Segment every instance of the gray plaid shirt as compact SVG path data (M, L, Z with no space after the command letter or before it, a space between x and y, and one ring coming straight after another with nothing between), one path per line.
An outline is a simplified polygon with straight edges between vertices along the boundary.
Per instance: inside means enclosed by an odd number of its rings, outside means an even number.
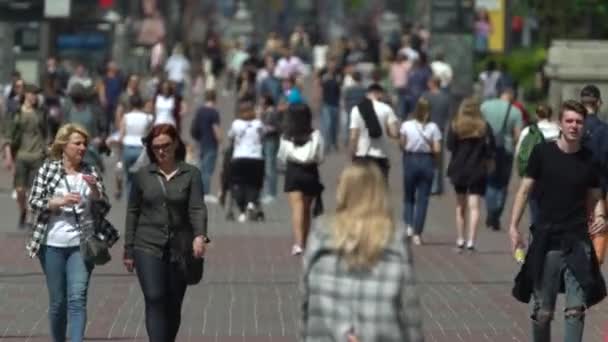
M420 306L416 292L412 259L403 229L398 229L376 265L367 271L358 271L348 270L347 266L333 247L332 236L327 227L317 227L309 237L304 257L302 322L301 340L306 342L345 341L348 334L352 333L362 342L418 342L423 340Z
M34 227L31 239L26 246L28 253L32 258L37 256L40 247L46 237L49 219L52 214L48 207L49 201L52 197L59 182L65 177L66 173L61 160L45 160L43 165L38 171L33 183L29 198L29 206L32 212L34 219ZM99 192L102 196L100 200L91 202L91 211L94 221L103 220L110 209L110 205L105 190L102 179L95 168L87 164L83 163L82 168L82 172L95 176L98 180L98 188ZM110 224L100 224L103 230L98 232L111 246L119 239L119 233Z

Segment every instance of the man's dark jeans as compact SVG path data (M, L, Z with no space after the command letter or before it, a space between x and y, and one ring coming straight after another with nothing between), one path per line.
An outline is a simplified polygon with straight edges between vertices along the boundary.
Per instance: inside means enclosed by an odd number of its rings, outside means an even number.
M146 327L150 342L163 342L174 341L177 335L181 321L181 308L187 285L183 275L180 271L178 264L169 262L168 258L159 258L142 251L135 250L134 256L136 272L144 295L146 316Z
M487 217L486 221L491 227L498 228L500 225L500 218L504 209L507 196L507 191L511 176L513 165L513 155L511 152L507 152L504 148L498 147L496 150L495 165L495 169L488 177L486 192L485 196L487 211Z

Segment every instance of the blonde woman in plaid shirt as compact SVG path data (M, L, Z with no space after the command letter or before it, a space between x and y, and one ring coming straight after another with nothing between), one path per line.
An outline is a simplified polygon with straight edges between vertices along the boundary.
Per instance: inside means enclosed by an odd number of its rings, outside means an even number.
M335 214L325 225L321 224L315 229L309 238L304 257L302 323L301 340L305 342L345 341L352 342L402 342L423 341L420 307L415 289L414 273L405 230L395 227L385 179L378 166L368 161L354 164L346 168L341 175L337 190L337 206Z
M45 275L49 296L49 315L51 335L54 342L66 342L67 323L69 319L71 342L78 342L83 340L86 324L86 312L87 292L93 265L84 261L80 251L81 230L79 222L97 221L97 215L105 217L110 207L101 178L95 168L83 162L89 140L89 136L85 129L75 124L67 124L59 129L50 150L51 158L45 161L36 176L29 199L29 205L35 216L35 224L33 234L27 248L31 257L38 257ZM111 246L118 238L118 232L108 225L98 232Z

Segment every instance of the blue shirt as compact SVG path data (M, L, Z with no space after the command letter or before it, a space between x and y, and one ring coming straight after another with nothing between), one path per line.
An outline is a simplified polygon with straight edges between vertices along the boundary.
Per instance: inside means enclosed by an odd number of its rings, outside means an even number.
M203 149L218 148L218 142L214 132L213 125L220 125L220 119L218 111L215 108L207 106L201 106L197 112L191 127L191 134L194 139L199 142L199 146L201 147L201 152Z

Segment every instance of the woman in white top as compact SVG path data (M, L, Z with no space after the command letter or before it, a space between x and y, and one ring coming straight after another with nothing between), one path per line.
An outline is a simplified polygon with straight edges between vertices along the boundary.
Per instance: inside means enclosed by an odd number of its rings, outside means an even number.
M230 164L230 180L232 187L232 196L235 200L240 211L239 222L244 222L248 219L261 219L263 216L259 207L258 200L263 185L264 177L264 165L262 141L264 133L264 125L260 119L256 118L253 99L248 98L239 100L239 114L238 118L234 120L228 132L228 136L233 145L233 149L232 160Z
M180 96L176 94L175 86L170 80L165 80L160 83L158 92L154 100L154 111L155 117L154 124L170 124L176 127L179 132L181 124L181 118L186 111L186 107L184 102Z
M413 236L413 244L422 245L421 235L424 227L436 164L435 157L440 155L442 138L440 130L436 124L430 121L430 105L426 99L422 98L418 101L411 118L403 123L400 130L400 145L403 150L404 198L404 212L403 216L407 229L408 236Z
M50 157L38 171L29 199L29 205L36 217L35 228L27 247L31 257L38 257L45 275L49 296L49 310L50 331L53 342L66 341L69 322L69 334L72 341L83 341L86 324L86 313L87 293L90 277L94 266L93 261L85 259L80 250L84 227L89 227L93 221L98 222L108 213L110 207L101 178L96 169L83 161L89 139L89 135L83 127L75 124L66 124L59 129L50 150ZM95 233L111 246L118 238L118 232L110 225L100 225Z
M311 223L311 209L313 201L315 201L315 211L312 215L319 215L322 209L321 194L324 188L320 181L318 166L323 161L323 140L319 131L312 128L312 115L308 106L304 104L294 104L289 107L286 131L281 138L277 159L286 165L284 190L288 195L292 216L292 223L294 235L294 244L292 248L292 255L300 255L305 247Z
M120 124L120 139L123 148L122 151L123 169L124 169L127 181L127 189L129 189L131 184L132 178L134 173L130 170L142 153L143 147L142 138L144 138L148 132L154 119L152 115L143 111L144 102L137 94L130 98L130 103L131 111L127 112L123 117Z

